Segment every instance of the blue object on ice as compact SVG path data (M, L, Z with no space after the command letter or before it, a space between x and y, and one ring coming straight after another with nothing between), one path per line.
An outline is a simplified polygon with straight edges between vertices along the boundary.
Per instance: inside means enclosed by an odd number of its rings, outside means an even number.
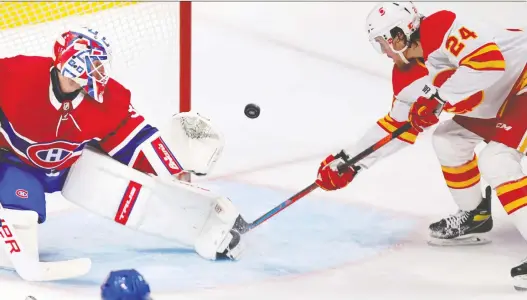
M101 286L101 300L150 300L150 287L141 274L133 268L128 270L111 271L107 279Z

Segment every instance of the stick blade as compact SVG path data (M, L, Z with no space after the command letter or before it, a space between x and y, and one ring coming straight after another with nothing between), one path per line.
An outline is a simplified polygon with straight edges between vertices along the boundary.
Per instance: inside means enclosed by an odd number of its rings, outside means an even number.
M90 271L92 264L91 258L79 258L78 259L50 262L38 262L35 268L29 268L24 272L19 272L20 277L27 281L50 281L68 279L85 275Z

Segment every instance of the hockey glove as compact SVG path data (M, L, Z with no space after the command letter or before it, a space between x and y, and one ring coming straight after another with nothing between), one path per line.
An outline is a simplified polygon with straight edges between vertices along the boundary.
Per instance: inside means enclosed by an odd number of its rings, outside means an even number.
M317 180L315 181L318 186L327 191L335 190L343 188L349 184L354 178L357 173L358 169L357 170L351 167L350 167L348 171L342 174L337 170L338 166L345 163L345 159L348 159L348 155L342 150L337 156L329 155L320 165L318 172Z
M442 108L442 104L435 98L428 99L424 97L419 97L416 102L412 104L409 113L409 121L415 129L419 132L423 132L424 128L432 126L439 122L437 111L438 106Z

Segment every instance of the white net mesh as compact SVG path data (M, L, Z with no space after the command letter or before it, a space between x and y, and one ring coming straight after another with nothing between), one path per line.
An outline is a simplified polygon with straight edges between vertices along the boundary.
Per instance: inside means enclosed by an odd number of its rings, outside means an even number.
M51 56L52 46L57 36L66 29L82 25L97 29L109 38L113 50L112 76L132 90L133 102L137 109L148 118L169 122L169 117L179 110L178 92L179 74L179 2L83 2L0 2L0 57L12 56L20 54L27 55ZM159 118L159 113L164 114L164 118Z

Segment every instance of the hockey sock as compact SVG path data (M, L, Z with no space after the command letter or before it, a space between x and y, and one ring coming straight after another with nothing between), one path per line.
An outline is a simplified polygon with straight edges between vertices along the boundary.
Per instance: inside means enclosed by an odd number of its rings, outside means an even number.
M507 182L500 185L496 189L497 195L506 212L510 217L526 241L527 239L527 177L524 177L517 180Z
M442 166L442 171L447 185L456 203L461 210L470 211L476 209L482 200L480 182L480 172L479 170L476 155L473 159L463 165L451 167L446 166Z

